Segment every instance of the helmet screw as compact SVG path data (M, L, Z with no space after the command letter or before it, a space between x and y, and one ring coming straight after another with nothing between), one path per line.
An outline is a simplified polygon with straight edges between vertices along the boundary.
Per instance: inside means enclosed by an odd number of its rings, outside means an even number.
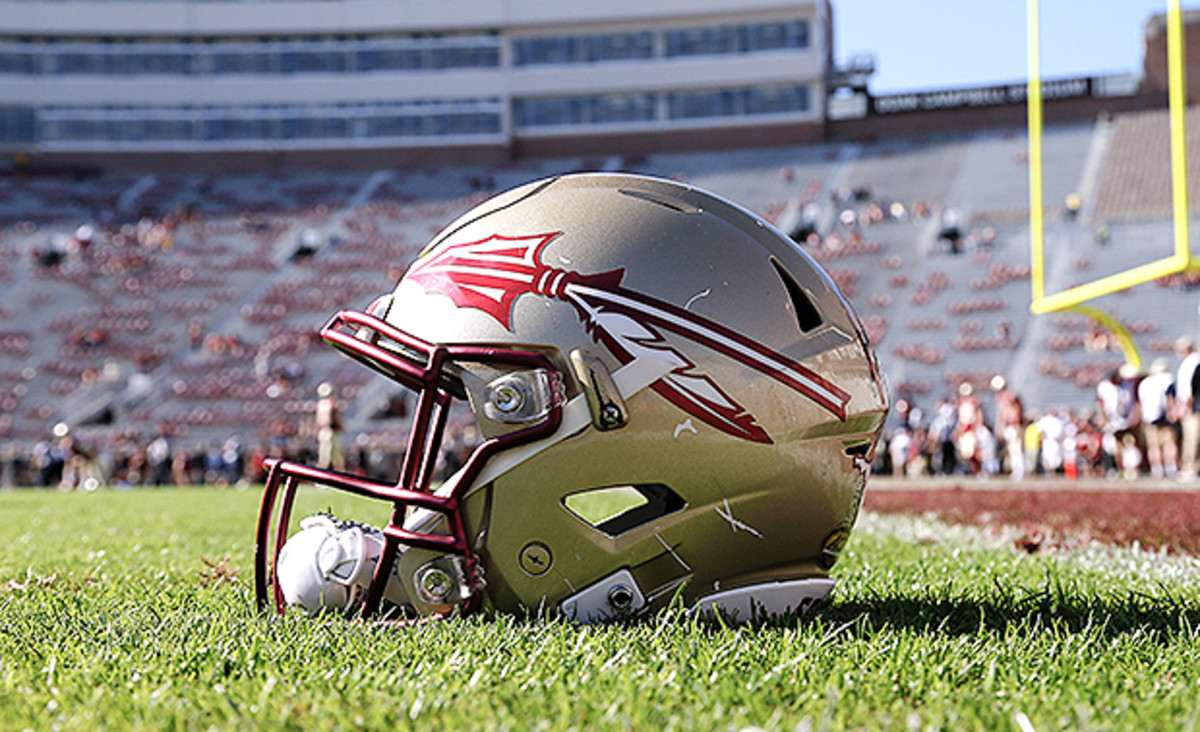
M604 424L611 428L622 426L623 416L621 410L615 405L610 403L602 406L602 419Z
M443 599L449 594L452 585L450 576L443 570L434 567L426 570L421 576L419 581L421 587L428 596L437 600Z
M553 559L550 549L545 545L539 542L531 542L522 549L519 558L519 562L522 569L531 576L539 576L544 574L550 569Z
M634 599L634 594L630 588L623 584L617 584L610 588L607 598L609 605L618 610L627 610L632 606Z
M506 414L514 412L521 408L524 400L520 390L510 385L503 385L496 389L493 395L493 402L496 408Z

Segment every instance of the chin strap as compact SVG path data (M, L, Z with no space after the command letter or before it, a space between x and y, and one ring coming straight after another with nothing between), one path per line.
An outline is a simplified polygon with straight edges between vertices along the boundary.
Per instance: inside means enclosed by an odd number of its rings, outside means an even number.
M385 538L380 530L364 524L342 520L323 512L300 521L301 530L288 539L281 552L277 568L277 579L287 605L301 608L311 614L334 610L351 615L361 602L383 550ZM403 597L403 590L398 579L392 574L383 595L393 602Z
M333 611L349 616L358 616L385 548L385 532L366 524L340 519L327 512L304 518L300 523L301 530L291 536L282 549L277 568L277 580L286 605L299 608L312 615ZM411 571L412 589L411 595L398 575L401 553L388 574L382 597L393 606L416 611L423 616L449 615L457 610L465 614L478 608L483 584L482 569L472 559L452 554L435 556Z

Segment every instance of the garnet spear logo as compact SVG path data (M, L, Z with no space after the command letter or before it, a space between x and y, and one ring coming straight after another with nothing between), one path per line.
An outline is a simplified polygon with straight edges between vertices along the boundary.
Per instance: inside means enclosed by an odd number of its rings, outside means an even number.
M511 332L512 309L518 297L527 293L571 303L587 330L624 365L642 357L668 361L674 368L650 387L684 411L727 434L762 443L773 442L752 416L662 336L667 331L705 346L758 371L808 397L842 420L850 395L805 366L722 325L677 306L622 287L624 268L591 275L547 266L542 260L542 250L562 232L522 237L491 236L479 241L442 245L417 261L405 276L430 292L439 292L449 297L458 306L484 311Z

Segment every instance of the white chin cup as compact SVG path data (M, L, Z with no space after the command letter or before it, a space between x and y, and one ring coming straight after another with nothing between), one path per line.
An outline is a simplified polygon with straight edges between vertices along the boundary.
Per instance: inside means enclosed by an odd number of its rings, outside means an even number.
M690 612L711 617L718 613L734 623L752 623L792 614L802 615L829 596L834 586L834 580L826 577L816 577L789 581L768 582L710 594L699 599Z
M278 583L287 605L301 608L312 615L331 609L348 613L362 600L384 546L382 532L355 525L342 527L329 515L314 515L300 521L301 530L289 538L282 549L276 569Z

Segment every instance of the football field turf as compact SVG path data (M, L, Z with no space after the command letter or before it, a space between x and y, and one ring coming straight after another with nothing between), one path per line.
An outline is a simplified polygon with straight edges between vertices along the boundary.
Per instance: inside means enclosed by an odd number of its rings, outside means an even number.
M253 609L252 537L259 491L224 489L145 489L77 494L26 490L0 491L0 730L340 729L774 729L1197 729L1200 721L1200 562L1194 558L1096 546L1034 554L1019 551L1005 533L947 526L930 521L865 513L834 575L840 580L831 603L798 622L738 629L697 622L677 610L626 626L578 627L547 618L482 617L396 629L257 615ZM310 492L296 510L327 508L354 517L353 497Z

